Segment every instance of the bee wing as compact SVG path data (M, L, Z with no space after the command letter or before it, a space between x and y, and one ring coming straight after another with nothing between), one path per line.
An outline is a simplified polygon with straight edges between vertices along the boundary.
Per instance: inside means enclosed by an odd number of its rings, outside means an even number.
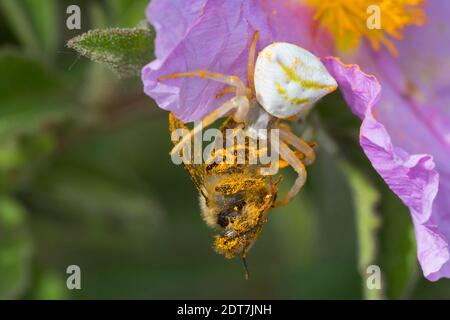
M204 181L203 179L204 175L204 167L201 165L188 165L184 164L186 170L189 174L191 178L191 179L199 192L206 198L205 192Z
M204 187L204 181L203 177L205 176L206 170L206 166L203 164L196 164L184 163L184 167L189 174L194 184L199 192L205 196L204 192L205 188ZM181 129L190 130L183 122L176 118L173 113L169 113L169 132L171 133L177 129Z
M221 134L225 137L227 128L228 129L232 129L236 128L239 124L236 122L234 120L232 116L229 116L223 123L220 127L220 129L219 130L223 133Z
M200 193L206 198L206 191L204 179L208 174L211 169L208 164L203 163L201 164L184 163L184 167L189 174L194 184ZM174 114L170 112L169 117L169 130L171 134L178 129L191 130L183 122L176 118ZM219 128L225 138L227 129L235 129L239 124L235 122L232 116L229 116L222 124ZM235 169L233 165L230 169ZM196 148L191 148L192 150ZM246 146L242 146L245 148Z

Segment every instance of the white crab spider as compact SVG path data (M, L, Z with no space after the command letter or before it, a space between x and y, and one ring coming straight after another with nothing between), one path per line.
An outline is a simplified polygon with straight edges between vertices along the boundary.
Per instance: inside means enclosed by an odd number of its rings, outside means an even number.
M282 204L287 204L300 190L306 180L305 164L311 164L315 159L315 154L310 145L290 131L288 126L275 126L273 120L286 118L297 115L301 116L305 114L318 99L337 89L337 83L317 57L306 50L293 44L282 42L274 42L259 52L255 65L255 56L258 34L256 31L249 51L248 72L248 88L241 79L235 76L226 75L205 70L177 73L160 78L159 81L183 77L199 77L220 82L227 85L222 94L233 92L235 96L228 100L224 104L202 119L202 123L198 125L172 149L171 154L176 154L180 152L185 144L190 142L192 137L205 127L210 125L218 119L230 113L236 122L244 123L249 136L261 138L259 129L279 129L279 155L297 172L298 177L288 193ZM304 155L303 162L289 146L289 144Z

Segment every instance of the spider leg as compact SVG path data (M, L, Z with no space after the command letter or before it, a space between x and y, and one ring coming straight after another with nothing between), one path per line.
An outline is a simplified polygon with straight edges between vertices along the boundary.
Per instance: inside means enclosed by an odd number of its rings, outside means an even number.
M236 87L234 87L226 86L216 94L216 99L219 99L228 94L234 93L235 95L236 93Z
M200 132L202 128L210 125L220 118L224 116L228 113L234 109L236 110L233 116L237 121L241 121L247 113L249 108L249 104L248 99L244 96L237 96L232 98L226 102L224 104L202 119L201 123L197 125L174 146L170 153L172 155L179 153L182 149L186 143L191 143L191 138Z
M279 129L280 139L284 141L288 144L291 145L297 150L304 154L305 157L304 162L307 166L308 165L312 164L315 160L315 152L313 148L306 142L302 139L297 136L293 133L287 128L283 127L279 127Z
M249 49L249 57L248 61L247 74L249 87L252 93L254 93L255 92L254 77L255 61L256 47L258 39L259 34L258 31L255 31L252 42Z
M283 159L280 159L279 162L278 167L279 165L279 169L283 169L284 168L289 167L289 163ZM304 154L299 151L295 151L294 154L295 152L296 157L302 161L304 158Z
M199 71L184 72L176 73L169 75L161 77L157 80L162 81L169 79L172 79L186 77L198 77L215 81L223 83L236 88L236 93L238 96L242 95L246 95L247 91L247 87L245 85L240 79L239 77L235 76L231 76L218 73L206 70L197 70Z
M275 204L275 206L283 206L288 204L292 199L301 189L305 182L306 182L307 174L305 167L303 163L289 147L284 143L280 143L279 149L279 153L282 158L297 172L298 176L296 180L288 193L282 201Z

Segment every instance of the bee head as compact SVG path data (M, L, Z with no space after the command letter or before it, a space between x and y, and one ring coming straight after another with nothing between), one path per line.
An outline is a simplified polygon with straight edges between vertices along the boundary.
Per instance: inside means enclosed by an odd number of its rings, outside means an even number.
M244 234L231 236L224 233L215 237L214 246L215 251L229 259L233 258L237 256L245 256L246 252L250 249L252 245L257 238L262 229L263 223L259 226L253 230L249 230L248 232Z
M242 218L243 212L244 207L246 206L246 202L242 197L241 195L238 195L231 205L217 214L217 223L220 227L225 228L232 224L236 221L236 219Z
M232 258L236 256L245 256L245 254L250 248L259 235L266 221L267 206L262 206L251 201L249 202L242 200L237 202L233 208L222 211L218 215L218 223L223 229L222 233L215 237L214 247L217 252L223 255L227 258ZM270 202L268 198L266 204Z
M209 193L211 199L209 206L208 217L214 221L216 227L221 227L221 233L215 236L214 247L215 251L223 255L227 258L232 258L236 256L243 257L250 248L259 235L267 219L267 213L273 206L276 196L277 188L270 177L257 175L248 167L241 168L237 167L234 172L221 175L220 183L216 184L213 192Z

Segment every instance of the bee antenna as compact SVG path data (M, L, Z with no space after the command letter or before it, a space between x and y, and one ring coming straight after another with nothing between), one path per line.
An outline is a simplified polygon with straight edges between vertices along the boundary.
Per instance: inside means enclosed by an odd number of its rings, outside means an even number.
M241 259L242 260L245 273L245 280L248 280L249 278L249 272L245 256L242 256Z

